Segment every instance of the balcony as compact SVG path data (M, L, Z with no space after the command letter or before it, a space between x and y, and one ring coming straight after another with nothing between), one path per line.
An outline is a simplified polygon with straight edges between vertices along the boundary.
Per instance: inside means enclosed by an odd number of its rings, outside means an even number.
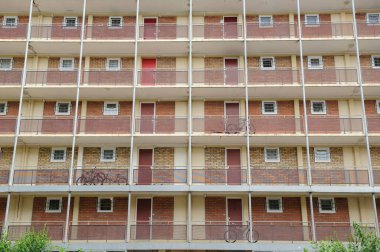
M192 80L194 85L205 86L218 86L216 85L223 86L244 86L244 69L235 68L231 68L213 69L193 69Z
M316 238L318 241L323 240L331 240L331 239L335 240L346 241L351 238L351 234L352 235L354 230L352 225L350 224L352 223L338 222L316 222L315 224L316 234ZM366 227L367 231L374 232L374 229L373 224L369 223L358 223L361 227Z
M231 40L242 39L243 37L243 25L239 23L224 23L226 24L218 23L209 23L207 24L193 24L193 37L194 39L217 40Z
M19 23L15 26L11 26L5 25L2 23L0 25L0 39L3 40L17 39L21 39L25 40L26 38L26 33L28 25L28 24L23 23Z
M60 24L52 24L50 25L32 25L31 28L31 39L36 40L34 39L51 40L80 40L81 30L81 26L79 23L77 26L73 27L66 27Z
M55 70L50 69L48 70L29 70L27 71L26 80L26 84L28 85L43 86L76 86L77 84L78 70L69 71Z
M307 24L304 22L302 22L302 37L308 39L319 39L343 37L353 37L353 24L350 22L319 22L321 23L315 25Z
M312 168L311 172L312 180L312 185L358 185L362 186L369 185L369 175L367 169L355 169L349 168L351 169L343 168L339 169L333 168Z
M129 165L101 165L105 167L97 167L91 168L83 167L74 171L74 183L81 186L102 185L128 185L128 177Z
M296 27L295 24L293 24L286 22L275 22L271 25L265 26L260 25L258 22L247 22L247 39L289 39L295 36L295 31Z
M357 133L362 134L363 132L362 118L358 117L359 118L349 117L331 116L327 116L309 115L308 118L308 129L310 134L350 134Z
M135 168L134 167L133 176L133 182L137 185L164 185L183 184L187 184L187 171L186 167L152 166L148 167L144 166L140 166Z
M87 25L86 30L86 39L91 40L134 40L135 38L135 25L133 24L124 24L121 26L116 27L110 26L107 24L98 24L94 25Z
M15 132L17 119L14 117L3 117L5 118L0 118L0 134L14 134Z
M0 185L4 185L8 184L9 172L9 170L4 167L1 167L0 172Z
M260 68L248 68L248 85L254 85L252 86L261 85L284 85L299 84L299 71L291 68L280 68L272 70L263 70Z
M187 124L188 122L187 117L163 116L140 116L135 119L136 125L136 133L143 134L170 134L183 133L187 133Z
M64 185L68 184L69 178L69 168L64 165L51 164L53 165L50 167L15 167L13 179L13 184L16 185Z
M246 125L245 118L238 116L220 116L214 115L216 116L193 117L193 132L197 133L212 134L241 134L246 132Z
M364 84L379 84L380 82L380 69L378 68L366 67L362 67L362 80Z
M120 240L125 241L127 237L127 223L120 221L110 221L104 222L98 221L84 222L82 221L78 224L70 224L69 235L69 240L74 241L83 241L87 242L94 241L118 241Z
M372 167L373 171L373 177L374 183L377 187L378 186L380 185L380 167L378 166L374 166Z
M249 237L249 226L247 222L234 222L230 224L220 221L206 221L206 223L196 223L196 222L192 224L192 239L195 241L217 241L234 240L240 242L244 241L247 242ZM257 239L257 236L253 237Z
M301 121L300 117L293 116L269 115L263 116L249 116L250 128L250 134L294 134L301 129Z
M22 118L20 124L20 134L24 135L27 134L37 135L52 134L72 134L73 130L73 117L67 117L64 116L60 117L55 117L33 118Z
M46 231L50 239L54 241L63 241L65 223L57 221L57 222L51 221L53 222L36 222L28 223L24 222L12 223L9 224L8 229L7 235L9 240L14 241L18 240L26 233L32 231L38 232L42 231Z
M364 21L357 21L357 25L358 37L362 38L367 37L380 37L380 26L377 24L371 24Z
M88 134L130 134L131 130L131 120L130 116L104 116L102 117L92 117L80 118L78 121L78 132L85 135Z
M187 25L183 25L171 24L167 23L169 24L146 24L139 27L140 40L187 40L188 38L188 27Z
M142 87L157 86L188 86L188 71L184 69L183 70L171 69L140 69L138 72L138 77L137 84Z
M22 70L23 69L11 69L13 70L5 71L0 71L0 87L3 86L21 86Z
M252 184L257 185L307 185L307 173L306 169L294 167L294 168L289 167L287 168L272 168L264 166L252 165L251 172L251 178Z
M258 238L258 241L268 242L281 241L293 242L310 241L312 238L312 234L311 227L308 223L291 221L287 222L277 221L254 221L252 225L255 232Z
M323 85L336 84L343 85L352 84L357 85L357 70L353 68L342 68L326 67L322 69L304 69L304 74L305 84L314 84Z
M192 183L194 184L217 185L217 184L230 185L238 185L247 184L247 167L240 167L242 166L231 167L231 166L226 168L224 167L205 167L207 168L194 167L192 170Z
M133 86L133 69L126 69L115 71L111 71L96 69L92 69L90 70L85 70L83 73L83 84L90 86Z
M156 221L152 222L138 221L138 222L131 224L130 231L131 229L131 237L130 235L131 240L159 240L164 242L169 240L170 241L178 241L180 240L185 241L187 238L187 227L186 223L167 221Z

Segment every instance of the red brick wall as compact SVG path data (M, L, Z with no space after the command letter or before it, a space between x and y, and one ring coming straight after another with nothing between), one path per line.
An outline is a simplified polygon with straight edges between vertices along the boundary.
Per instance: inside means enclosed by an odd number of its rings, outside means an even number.
M109 18L108 16L94 16L93 19L93 24L107 24L108 26ZM137 17L129 16L124 16L123 19L123 23L128 25L131 24L135 24L136 18Z
M57 70L59 69L60 65L60 58L58 57L49 57L48 62L48 69ZM77 69L79 65L79 58L74 58L74 68ZM84 59L82 62L82 67L84 67ZM70 58L69 56L68 58Z
M205 218L206 224L209 222L213 222L218 221L222 222L226 221L226 198L224 197L206 197L205 200Z
M166 16L162 17L158 17L158 23L161 24L175 24L177 21L177 17L175 16Z
M205 101L204 106L204 114L205 116L214 115L219 115L223 116L224 114L224 102L222 101Z
M291 62L291 57L287 56L276 56L275 59L275 67L278 68L290 68L292 67ZM250 68L256 68L260 67L260 57L248 57L247 61L249 69Z
M6 207L7 198L3 197L0 197L0 224L4 222Z
M380 116L377 112L376 104L376 100L365 100L365 106L366 114L369 115L373 116L375 115Z
M29 20L28 16L18 16L18 24L27 24L28 22L28 18ZM2 21L3 23L3 20L4 16L0 16L1 23Z
M217 24L221 22L223 18L222 16L205 16L204 19L204 23L209 24L207 23Z
M56 116L55 113L55 111L56 101L47 101L44 103L44 107L43 116L46 117ZM75 114L75 104L77 104L73 101L72 100L71 105L70 115L72 118ZM79 102L78 115L79 116L80 116L81 108L81 102Z
M334 56L322 56L323 67L326 68L331 68L335 67L335 60ZM309 69L308 68L308 57L304 55L303 60L305 70ZM297 66L300 66L300 58L298 57L296 58ZM305 78L307 77L306 75Z
M90 69L105 70L106 68L106 66L107 58L103 57L91 57L90 62ZM121 58L121 64L120 68L124 70L127 69L132 69L134 65L134 59L132 58L127 58L123 57L125 58Z
M6 115L2 115L1 114L0 119L6 117L17 117L18 113L19 106L19 102L17 101L7 101L7 111Z
M13 151L13 147L1 147L1 151L0 166L0 170L8 170L10 167L12 161ZM0 176L0 183L6 181L4 180L8 181L7 173L3 174L4 177Z
M303 37L316 37L320 36L325 37L331 37L332 35L331 17L331 14L321 14L319 15L320 25L318 26L313 26L311 27L304 25L305 15L301 15L302 29L302 30ZM298 36L298 29L296 29L296 36Z
M349 211L348 206L348 202L347 198L335 198L335 205L336 213L320 213L319 211L318 198L313 198L314 218L315 222L350 222ZM309 200L307 197L307 205L308 219L310 222L310 207Z
M153 200L153 221L173 221L174 219L174 197L154 197Z
M274 23L281 22L289 22L289 16L287 15L273 15L273 21ZM246 22L248 23L253 22L258 23L259 21L259 15L250 15L252 16L247 16L246 18Z
M47 198L45 197L35 197L33 201L33 206L32 221L37 222L65 222L66 218L68 199L67 197L62 198L62 203L61 212L59 213L46 213L45 211ZM73 200L72 198L70 209L70 220L72 219L73 207Z
M156 102L156 115L159 116L169 116L167 115L174 116L175 114L175 102L167 101L169 102Z
M326 100L326 115L333 115L338 116L339 114L339 110L338 101L336 100ZM306 105L307 103L307 114L310 115L311 115L311 111L310 106L311 104L310 100L307 100ZM303 103L304 102L300 101L300 112L303 116Z
M102 101L88 101L87 104L87 116L103 116L104 102ZM119 101L119 116L131 116L132 112L132 102L128 101Z
M81 197L79 205L79 214L78 218L79 222L94 221L115 221L126 222L128 217L128 197L113 197L113 212L103 212L97 213L97 207L98 197Z
M298 221L302 221L301 206L301 202L299 197L283 197L282 199L283 209L283 213L268 213L266 206L266 197L252 197L252 220L255 221Z
M294 102L292 101L277 101L277 115L294 115ZM262 101L249 101L248 107L249 109L249 115L262 115Z

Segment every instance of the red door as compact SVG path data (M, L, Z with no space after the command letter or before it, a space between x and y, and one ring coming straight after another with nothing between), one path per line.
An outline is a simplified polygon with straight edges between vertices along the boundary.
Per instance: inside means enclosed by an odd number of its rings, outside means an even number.
M240 199L228 199L227 202L228 220L229 230L235 230L237 235L236 240L241 240L245 239L243 230L242 219L242 200Z
M157 37L157 19L155 18L144 18L144 39L156 39Z
M227 183L230 184L241 184L242 180L241 175L241 162L240 149L226 149L226 153L227 171Z
M154 131L154 118L155 104L153 103L141 103L141 109L140 128L140 133L153 133Z
M150 234L151 226L150 220L151 222L151 199L137 199L137 204L136 225L136 239L139 240L146 240L150 239L151 235Z
M238 76L239 78L238 71L238 59L224 59L225 67L225 84L228 85L238 85Z
M238 34L237 17L224 17L224 38L237 38Z
M241 132L243 129L241 124L240 126L239 111L239 103L226 103L225 106L226 122L225 129L227 133L232 133L232 134Z
M141 85L148 86L150 86L155 85L156 81L155 80L156 63L156 59L142 59L142 68Z
M151 184L152 182L152 175L153 155L153 150L151 149L139 149L139 158L138 177L138 184L142 184L144 185Z

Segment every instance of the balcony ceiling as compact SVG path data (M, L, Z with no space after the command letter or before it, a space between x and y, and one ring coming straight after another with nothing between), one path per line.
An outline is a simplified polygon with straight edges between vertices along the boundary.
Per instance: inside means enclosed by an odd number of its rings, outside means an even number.
M11 13L17 13L24 12L28 13L29 9L29 0L0 0L0 9L2 13L2 14Z
M200 14L204 13L205 15L213 13L242 13L243 8L243 4L242 0L210 0L204 1L206 0L193 0L193 13L196 14Z

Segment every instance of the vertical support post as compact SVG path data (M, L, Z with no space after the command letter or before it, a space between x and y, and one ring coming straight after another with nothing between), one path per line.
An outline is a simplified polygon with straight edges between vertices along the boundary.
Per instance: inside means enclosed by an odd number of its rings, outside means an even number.
M129 192L128 195L128 212L127 229L127 233L126 242L128 243L130 240L130 235L131 219L131 201L132 203L131 196L131 192Z
M316 241L316 231L314 217L314 211L313 200L313 196L311 192L309 194L310 213L311 220L312 234L312 240L315 241Z
M191 243L192 239L192 222L191 224L192 218L192 197L191 192L188 192L188 207L187 228L187 237L188 243Z
M248 199L249 215L249 228L250 232L249 236L251 243L253 240L253 224L252 213L253 215L252 210L252 194L250 191L248 194Z
M188 169L187 171L188 183L189 187L192 183L192 68L193 70L192 63L192 41L193 37L192 32L192 0L189 0L189 21L188 26L189 48L188 69L188 82L189 88L188 109L188 136L189 134L188 143Z

